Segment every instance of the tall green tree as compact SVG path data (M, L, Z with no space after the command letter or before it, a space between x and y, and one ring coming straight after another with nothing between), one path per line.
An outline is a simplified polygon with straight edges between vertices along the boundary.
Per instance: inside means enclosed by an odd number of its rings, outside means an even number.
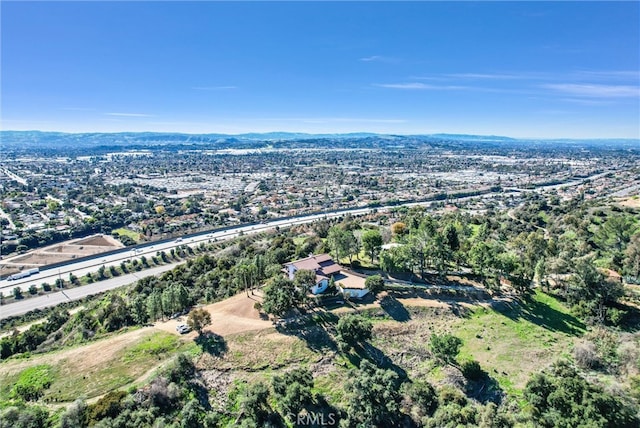
M297 415L306 407L312 404L313 400L312 390L313 386L313 378L311 373L308 369L298 368L285 373L281 376L274 376L272 382L272 386L276 397L285 413L292 415Z
M345 247L346 237L346 231L336 224L335 226L330 227L327 238L327 243L335 260L335 261L339 263L340 258L346 255L347 251Z
M351 230L344 230L341 226L337 225L330 228L327 238L327 243L335 259L338 263L341 258L348 256L351 264L353 255L357 254L359 251L359 243Z
M596 267L591 259L587 258L583 258L576 261L575 272L570 279L570 283L572 287L569 297L570 301L575 304L581 304L587 307L591 315L600 323L604 323L606 319L608 308L615 304L620 297L625 293L622 284L618 281L607 281L604 276Z
M211 324L211 314L206 309L202 308L196 308L191 311L188 316L187 320L187 324L200 335L202 334L202 330L207 326Z
M412 270L413 260L413 255L409 246L404 245L397 247L393 247L380 252L379 259L380 266L383 271L393 273L404 272L408 272Z
M385 427L400 426L401 413L400 408L402 397L400 390L401 381L394 371L377 368L367 360L362 360L359 370L353 372L346 386L348 397L348 426L367 427Z
M636 409L621 400L616 396L604 391L600 386L590 383L580 375L574 368L564 361L560 361L541 373L536 373L527 383L523 394L530 407L534 424L545 427L585 427L589 426L606 427L637 427L640 423Z
M434 333L431 335L430 342L430 349L435 358L445 363L452 364L457 356L462 345L462 339L447 333L440 335Z
M629 217L622 215L610 215L607 219L598 229L594 235L594 239L599 246L603 249L607 249L612 247L615 251L620 252L625 248L631 237L634 225Z
M362 243L364 251L369 255L371 259L371 263L373 264L375 258L380 251L383 244L383 240L379 230L377 229L370 229L363 232L362 237Z
M640 232L632 236L630 242L625 251L624 268L626 274L637 279L640 279Z
M162 303L162 294L159 290L155 289L149 296L146 303L147 308L147 312L151 320L154 321L162 317L164 313Z
M306 296L306 292L301 290L289 279L281 277L277 277L268 285L264 289L264 297L262 305L263 310L267 313L279 316L296 307L300 307L305 300Z
M316 285L316 274L313 270L300 269L295 272L294 277L294 284L306 293L314 286Z
M367 277L365 281L365 286L374 296L380 292L384 289L384 279L379 275L373 275Z
M443 232L446 244L449 248L451 252L459 251L460 245L460 241L457 229L454 224L448 223Z
M431 242L433 233L435 233L435 228L432 232L430 228L422 227L409 236L408 243L411 249L412 255L416 265L418 266L421 278L424 278L428 258L430 258L430 251L432 250L432 246Z
M249 296L249 290L254 288L256 283L258 282L258 269L255 264L251 263L244 262L239 265L236 269L235 274L235 280L239 287L245 290L247 297Z
M269 403L269 390L264 383L259 382L248 386L243 394L240 398L240 408L242 413L243 419L251 421L251 425L259 427L266 426L271 410Z
M372 335L372 329L373 327L370 321L359 315L348 315L341 317L337 325L338 339L344 345L354 347L358 346L363 342L370 339Z

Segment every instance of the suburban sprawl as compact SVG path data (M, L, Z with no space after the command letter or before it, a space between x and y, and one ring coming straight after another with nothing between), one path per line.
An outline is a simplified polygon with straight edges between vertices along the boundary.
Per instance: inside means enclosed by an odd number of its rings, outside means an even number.
M288 134L201 135L157 133L79 134L2 130L0 174L0 427L288 427L311 426L378 427L633 427L640 425L640 142L636 140L530 140L466 135Z

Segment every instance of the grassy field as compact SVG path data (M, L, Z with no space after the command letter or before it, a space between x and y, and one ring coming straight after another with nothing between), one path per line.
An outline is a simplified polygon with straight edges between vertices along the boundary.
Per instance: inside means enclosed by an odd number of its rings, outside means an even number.
M429 340L432 333L449 332L461 338L464 343L457 361L476 359L501 391L518 397L531 374L552 363L562 356L570 353L575 340L585 332L585 326L572 316L560 302L545 294L537 292L528 301L501 305L498 311L483 305L468 305L455 302L437 307L405 307L400 300L392 312L389 307L368 307L358 311L374 322L374 339L365 348L342 355L338 353L331 327L333 317L315 317L306 324L303 335L301 329L281 330L270 329L227 336L221 352L202 355L198 365L201 370L218 370L228 374L233 378L250 381L261 380L268 382L276 374L297 366L308 367L315 374L315 390L326 396L333 402L341 402L344 397L344 384L349 377L349 370L357 365L364 354L388 357L392 368L407 374L411 378L425 378L437 384L446 382L446 378L457 369L439 366L429 355Z
M559 358L570 354L575 338L583 335L586 327L555 299L538 291L530 301L520 305L512 305L499 311L483 308L476 309L468 319L456 326L455 334L465 341L459 359L477 359L488 374L496 379L505 391L512 394L517 394L522 390L531 374L550 364Z
M334 314L319 312L300 326L269 328L195 340L152 328L135 329L84 345L26 358L14 358L0 363L0 402L11 399L15 394L15 384L31 385L37 377L32 373L46 373L46 382L38 385L43 399L49 402L70 402L80 396L92 399L111 391L145 383L154 372L179 352L187 352L197 357L197 365L215 395L224 398L233 385L260 380L269 382L274 375L295 367L308 367L315 375L315 390L338 404L344 397L344 384L349 377L349 370L355 367L365 352L370 356L387 358L388 364L400 373L405 372L411 378L424 378L436 384L444 383L456 369L437 365L429 353L429 339L433 333L450 332L464 341L458 361L477 359L499 389L513 396L519 396L530 375L570 352L574 341L585 333L585 326L572 316L559 301L538 291L530 299L524 302L501 302L495 310L487 306L425 299L398 300L392 305L369 305L358 310L374 322L374 337L370 344L343 355L338 352L333 329L337 318Z
M474 359L479 361L483 369L496 380L504 391L511 394L519 395L530 375L565 355L569 354L576 339L584 334L586 326L578 320L557 300L537 291L528 302L501 304L499 311L482 305L468 308L451 305L449 309L431 308L407 308L410 318L403 323L386 319L376 322L376 337L373 343L399 364L404 361L407 369L415 375L423 375L438 383L444 376L441 368L435 366L432 360L421 358L428 350L429 338L432 333L448 332L461 338L464 343L457 361Z
M293 238L293 241L296 246L299 246L303 244L304 242L308 237L309 236L297 236Z
M119 228L114 230L113 229L113 233L117 233L118 235L122 235L130 237L132 239L137 242L140 242L142 236L138 233L125 228Z
M90 344L40 355L35 355L27 359L11 359L0 364L0 400L11 399L13 386L18 383L35 367L48 367L48 387L43 389L42 399L52 402L70 402L81 396L91 399L113 390L131 385L138 381L142 382L147 375L169 358L178 352L193 352L196 348L196 344L186 342L174 335L154 330L146 330L138 332L130 332L121 336L132 336L122 340L117 336L103 339Z

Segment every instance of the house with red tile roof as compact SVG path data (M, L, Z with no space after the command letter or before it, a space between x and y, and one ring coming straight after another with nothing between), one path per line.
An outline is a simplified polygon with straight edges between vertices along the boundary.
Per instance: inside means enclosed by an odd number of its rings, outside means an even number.
M325 254L319 255L310 255L309 257L284 264L284 270L287 274L289 279L293 280L295 276L295 272L299 270L309 270L315 272L316 276L316 284L309 290L313 295L325 292L327 288L332 277L333 277L337 288L340 292L353 298L360 298L369 293L364 284L366 277L357 273L346 270L341 266L333 261L330 255Z
M339 273L342 268L339 264L335 263L329 254L323 254L319 255L312 255L306 258L298 260L285 264L284 267L289 279L294 280L295 272L299 270L309 270L315 272L316 276L316 285L311 288L310 290L312 294L319 294L323 292L328 288L330 277L338 273Z

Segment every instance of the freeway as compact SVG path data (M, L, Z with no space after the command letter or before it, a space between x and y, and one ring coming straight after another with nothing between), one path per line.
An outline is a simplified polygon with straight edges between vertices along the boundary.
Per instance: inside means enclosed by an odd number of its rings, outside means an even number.
M94 272L101 266L119 265L123 261L127 261L144 256L148 258L161 251L167 252L182 245L196 246L203 242L218 241L231 239L236 237L240 234L248 235L276 228L311 222L324 217L331 218L343 214L337 213L331 214L320 214L285 220L278 220L263 224L249 225L213 232L207 232L186 238L178 238L173 241L158 243L153 243L133 249L106 255L99 255L73 263L54 268L44 268L38 273L25 278L10 281L6 279L0 281L0 291L6 294L11 292L17 286L26 291L31 284L38 285L44 282L53 285L56 279L61 278L67 279L70 273L78 277Z
M20 280L10 281L4 280L0 282L0 290L6 293L18 286L26 291L31 284L38 284L45 282L52 284L63 274L67 275L71 273L79 277L89 272L94 272L101 266L118 265L121 261L139 257L143 255L148 256L155 255L157 251L168 251L181 245L195 246L202 242L217 241L232 239L242 234L249 235L272 229L313 222L325 218L336 218L347 212L334 212L325 214L317 214L285 220L276 220L262 224L243 226L221 231L204 233L186 239L180 238L170 242L140 247L136 250L123 252L106 256L96 256L91 259L69 264L59 268L43 270L37 274ZM0 319L20 315L36 309L40 309L56 305L64 302L76 300L136 282L140 278L156 275L172 269L183 261L152 268L83 286L50 293L46 295L16 301L6 305L0 306ZM369 213L373 208L361 208L347 211L353 215Z
M70 301L79 300L85 297L113 289L133 283L143 277L156 275L172 269L177 265L184 262L179 262L152 268L139 272L120 276L80 287L63 290L36 297L20 300L7 305L0 306L0 319L8 318L14 316L21 315L36 309L41 309Z
M270 221L265 223L239 226L212 232L205 232L185 238L179 238L173 241L158 243L153 243L131 250L108 255L100 255L74 263L51 269L43 269L37 274L21 279L12 281L4 280L0 281L0 292L10 294L13 288L20 287L25 293L31 284L37 285L46 282L52 285L64 274L67 278L70 273L78 277L94 272L101 266L119 265L123 261L143 256L150 257L160 251L168 252L172 249L182 245L196 246L203 242L218 241L232 239L241 234L249 235L281 227L310 223L324 218L329 219L348 214L353 215L361 215L375 211L384 211L402 206L427 206L439 201L424 201L407 203L390 206L356 208ZM172 269L173 265L165 265L109 280L59 292L15 302L0 307L0 319L25 313L31 310L54 305L64 301L75 300L135 282L139 278L157 274ZM502 195L502 192L490 192L485 194L455 198L459 201L477 198L484 199ZM575 186L583 183L587 180L603 177L609 172L605 172L561 185L562 186ZM539 189L555 188L559 185L539 186ZM104 290L100 287L109 287Z

